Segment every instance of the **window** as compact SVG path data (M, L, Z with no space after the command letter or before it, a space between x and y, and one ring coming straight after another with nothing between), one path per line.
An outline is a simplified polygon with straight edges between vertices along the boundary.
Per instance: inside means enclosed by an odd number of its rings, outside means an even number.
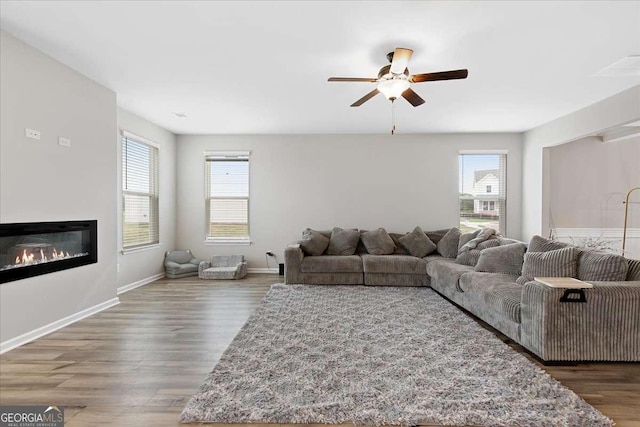
M460 214L460 228L465 232L472 231L482 228L491 227L505 234L506 227L506 165L507 155L500 153L459 153L459 192Z
M206 218L207 230L206 239L211 242L249 244L249 238L249 152L216 152L205 154L206 196Z
M152 143L124 132L122 138L122 225L123 249L131 249L159 243L159 207L158 187L159 165L159 148Z

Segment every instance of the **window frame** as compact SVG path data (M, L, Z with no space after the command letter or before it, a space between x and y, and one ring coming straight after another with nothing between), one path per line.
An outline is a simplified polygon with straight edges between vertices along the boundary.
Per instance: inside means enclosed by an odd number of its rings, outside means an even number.
M251 173L251 151L205 151L203 164L204 168L204 180L205 186L204 190L205 212L205 220L204 243L207 245L251 245L250 209L251 191L250 193ZM222 161L226 159L247 162L247 197L212 197L209 193L209 178L208 163L216 163L214 159L218 159ZM211 220L210 202L215 199L235 199L247 201L247 210L246 214L247 220L247 236L238 237L230 236L219 236L217 237L209 235ZM245 156L247 160L237 160Z
M121 222L120 226L121 238L121 253L124 254L142 251L161 246L160 225L160 168L161 147L158 143L124 130L120 131L120 147L121 151L120 156L121 171L120 175L121 183L120 187L121 195L121 214L120 218ZM125 197L127 194L139 196L145 196L151 198L150 208L150 212L154 212L157 219L154 223L157 229L154 233L157 239L148 242L125 246L125 217L126 213L125 208ZM150 158L149 173L150 186L154 191L148 192L129 191L125 189L126 183L124 176L125 172L128 168L124 161L124 145L127 140L150 147L151 149L155 150L155 162L156 166L155 171L155 177L151 167L153 162Z
M507 221L508 201L508 167L509 155L508 150L502 149L490 149L486 150L458 150L458 162L460 165L460 157L464 155L492 155L499 156L499 169L504 168L503 174L504 176L504 182L498 184L498 194L494 196L497 199L493 201L494 207L493 212L498 211L499 230L503 235L507 235L508 227ZM459 217L461 217L460 205L460 201L464 199L459 194L458 198L459 210ZM462 172L459 168L458 173L459 179L462 173ZM498 174L502 175L500 169ZM487 203L488 207L490 208L490 203ZM483 207L481 202L480 206Z

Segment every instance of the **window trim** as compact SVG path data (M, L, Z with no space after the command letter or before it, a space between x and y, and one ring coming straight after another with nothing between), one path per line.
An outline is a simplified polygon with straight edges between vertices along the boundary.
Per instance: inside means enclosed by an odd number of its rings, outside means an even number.
M121 182L120 187L120 199L122 204L120 218L120 236L121 240L120 244L121 248L120 253L124 255L139 252L156 248L162 245L161 237L160 216L160 196L161 190L160 179L161 147L158 143L130 132L124 129L120 129L120 163L121 167L120 178ZM155 195L157 200L157 235L158 237L157 242L151 242L137 245L125 246L124 241L125 210L124 201L125 194L135 194L136 192L125 193L123 175L125 166L122 161L123 139L129 139L135 142L147 145L157 150L157 176L155 178L154 186L156 191ZM139 193L137 194L147 196L149 193Z
M205 212L205 230L203 243L206 245L231 245L246 246L252 244L251 238L250 217L250 204L251 196L250 192L251 172L251 151L205 151L203 164L204 170L204 176L205 186L204 190ZM226 159L240 158L241 157L246 157L247 165L247 183L248 187L247 192L247 197L234 197L239 200L247 200L247 236L239 237L224 236L220 237L209 236L210 218L210 200L217 198L209 197L208 178L207 164L208 160L215 159L223 160ZM233 197L228 197L224 199L229 199Z

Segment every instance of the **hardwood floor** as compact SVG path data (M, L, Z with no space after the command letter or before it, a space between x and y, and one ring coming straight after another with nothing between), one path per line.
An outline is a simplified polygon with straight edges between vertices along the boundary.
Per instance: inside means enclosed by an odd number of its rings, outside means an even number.
M121 304L64 328L0 356L0 405L35 404L64 406L66 426L178 426L176 419L189 398L197 389L268 289L271 284L282 281L282 277L271 275L250 275L242 281L202 281L195 278L172 280L164 279L120 295ZM542 367L551 375L570 388L622 427L640 426L640 364L583 364L576 366ZM519 346L496 332L499 337L508 342L515 350L526 354Z

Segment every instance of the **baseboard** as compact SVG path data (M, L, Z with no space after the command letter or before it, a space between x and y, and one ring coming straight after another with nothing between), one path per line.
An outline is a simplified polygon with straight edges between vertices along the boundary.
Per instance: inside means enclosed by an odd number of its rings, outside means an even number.
M165 273L164 272L140 280L123 286L118 288L117 289L117 295L121 294L155 281L165 277Z
M114 306L120 303L120 299L116 297L109 300L66 317L34 330L0 343L0 355L25 344L50 333L90 316Z
M248 273L256 273L275 274L279 274L279 269L277 268L248 268Z

